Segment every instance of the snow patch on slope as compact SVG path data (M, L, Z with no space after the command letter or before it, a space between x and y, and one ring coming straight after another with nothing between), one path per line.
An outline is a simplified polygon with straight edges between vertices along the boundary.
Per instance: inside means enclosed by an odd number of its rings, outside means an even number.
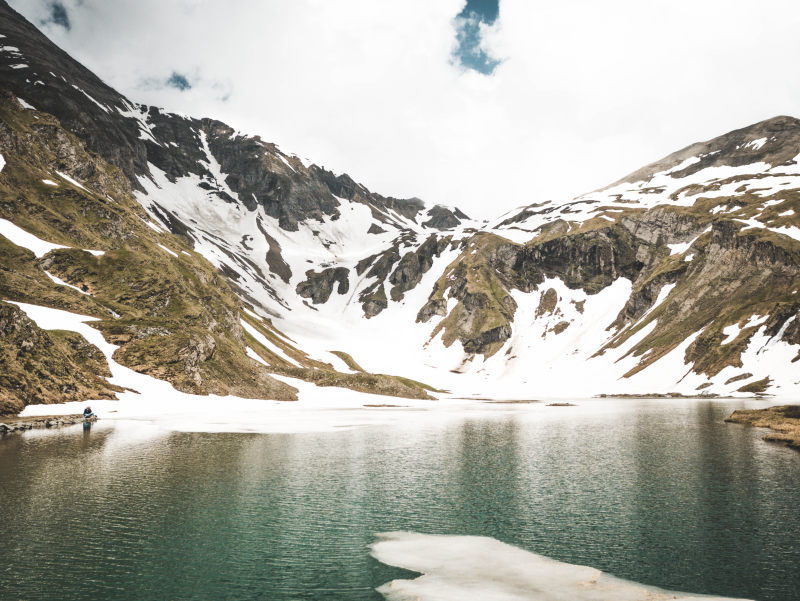
M59 249L68 248L67 246L51 243L43 240L29 233L6 219L0 219L0 235L4 236L14 244L29 249L38 259L52 250Z

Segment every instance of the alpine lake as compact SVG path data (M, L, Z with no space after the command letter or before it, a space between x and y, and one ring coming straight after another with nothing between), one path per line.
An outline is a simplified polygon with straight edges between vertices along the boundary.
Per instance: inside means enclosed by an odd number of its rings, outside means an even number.
M589 566L621 579L669 590L766 601L798 601L800 592L800 452L762 441L765 431L723 422L734 409L768 406L762 401L678 399L596 399L572 401L576 406L486 404L486 410L444 417L413 410L390 424L313 433L279 434L174 432L149 423L102 420L85 430L81 425L0 437L0 600L382 600L377 588L395 579L415 579L420 575L379 561L370 552L380 533L398 531L453 536L474 535L492 538L559 562ZM450 558L448 567L458 570L458 560ZM508 566L497 566L498 580Z

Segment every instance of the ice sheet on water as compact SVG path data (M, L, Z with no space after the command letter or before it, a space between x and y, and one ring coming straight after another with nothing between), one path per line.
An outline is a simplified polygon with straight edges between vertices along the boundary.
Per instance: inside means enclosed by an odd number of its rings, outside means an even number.
M411 580L394 580L377 589L390 601L520 601L655 601L661 599L679 601L733 601L729 598L715 597L668 591L617 578L593 568L556 561L501 542L490 537L426 535L407 531L378 534L379 541L372 546L372 555L383 563L421 573L421 577Z

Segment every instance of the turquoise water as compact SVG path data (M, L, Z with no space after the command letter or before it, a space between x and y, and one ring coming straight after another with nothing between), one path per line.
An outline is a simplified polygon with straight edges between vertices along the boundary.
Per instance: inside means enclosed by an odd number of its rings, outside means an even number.
M78 428L0 438L0 599L193 600L197 599L272 600L381 600L374 588L410 573L378 563L368 552L377 532L400 530L428 533L484 535L560 561L596 567L619 577L664 588L769 601L800 600L800 453L761 441L762 431L721 422L740 403L703 401L586 401L575 407L512 410L468 419L433 420L412 415L398 425L326 433L281 435L166 433L140 424L101 422L87 433Z

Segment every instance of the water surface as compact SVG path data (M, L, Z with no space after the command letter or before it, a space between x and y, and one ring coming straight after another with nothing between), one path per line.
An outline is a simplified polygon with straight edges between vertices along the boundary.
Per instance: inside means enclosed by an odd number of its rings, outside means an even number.
M377 532L403 530L435 534L487 536L563 562L591 566L622 578L663 588L768 601L800 600L800 453L761 441L762 431L721 422L741 401L580 401L578 407L517 407L466 418L428 419L418 412L399 424L316 434L165 433L145 424L101 422L87 432L74 428L0 438L0 599L88 599L381 600L375 587L413 574L378 563L368 552Z

